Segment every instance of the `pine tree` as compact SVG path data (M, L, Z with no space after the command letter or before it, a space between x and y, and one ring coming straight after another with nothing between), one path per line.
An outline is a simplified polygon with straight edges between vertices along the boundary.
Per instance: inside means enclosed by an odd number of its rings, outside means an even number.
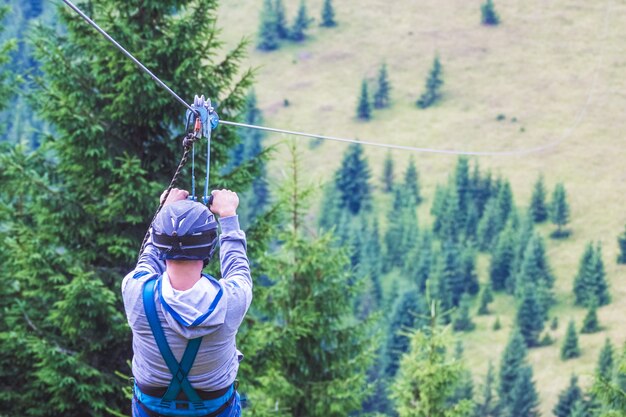
M511 401L508 408L510 417L539 417L540 415L538 408L539 403L534 381L532 380L533 376L532 369L529 364L521 367L517 378L510 394Z
M472 195L471 184L469 172L469 162L467 158L462 156L457 159L457 164L455 168L454 181L458 198L458 204L460 212L459 218L461 223L465 223L468 213Z
M491 286L492 285L488 284L484 286L480 296L480 305L478 311L478 315L485 315L489 314L489 310L488 305L494 300Z
M438 298L444 311L448 310L459 305L462 296L465 291L465 285L462 268L461 257L458 246L450 242L446 242L442 245L442 249L437 267L435 271L435 278L439 284Z
M595 302L592 302L586 315L583 322L581 329L581 333L594 333L600 331L600 326L598 321L597 312L597 306Z
M453 320L453 329L456 331L472 331L475 327L475 323L471 320L470 313L470 309L471 301L469 295L466 293L462 295L459 305L459 308Z
M366 121L371 119L371 110L368 91L368 88L366 80L363 80L361 86L361 91L357 108L357 117L358 119Z
M509 181L504 180L501 186L498 191L497 198L497 203L499 212L501 229L505 225L515 209L515 205L513 199L513 195L511 187Z
M275 0L274 9L275 23L276 27L275 30L276 36L280 39L285 39L289 38L289 31L287 27L286 14L284 5L282 0Z
M609 338L606 338L605 343L600 353L596 369L596 375L600 378L610 381L613 377L614 365L613 351L613 347Z
M128 398L117 374L129 374L128 362L132 355L129 330L121 307L120 278L134 266L137 252L160 191L168 183L180 157L184 110L104 39L68 10L59 10L59 30L42 26L31 31L38 66L38 87L34 87L34 112L55 127L41 147L26 154L17 146L0 154L0 213L15 213L8 218L1 214L0 242L12 257L0 260L0 301L2 312L0 319L0 369L10 371L11 384L2 383L2 413L8 415L35 415L96 416L130 414ZM227 52L215 49L221 42L215 28L217 3L211 2L198 9L195 2L180 0L175 8L168 2L151 2L149 7L135 7L124 2L102 0L89 10L90 16L146 64L166 63L157 72L174 90L188 94L197 92L220 98L219 115L229 119L243 112L245 93L251 86L250 74L238 67L247 47L242 44ZM212 144L212 161L219 166L225 166L238 139L233 129L217 129ZM229 187L243 192L258 172L255 162L245 174L236 171L228 180ZM189 27L205 27L204 36L189 36ZM212 175L214 187L224 185L220 171ZM208 88L206 74L211 74L212 82ZM14 189L21 190L16 200Z
M500 384L498 391L501 404L504 409L511 401L510 395L512 391L519 374L521 367L526 364L527 348L524 339L518 329L514 329L511 334L502 356L500 364L499 379Z
M416 103L419 108L425 109L433 105L441 96L440 88L443 84L442 75L442 67L438 55L434 59L432 67L428 78L426 82L426 91L424 92Z
M494 366L490 360L488 366L487 374L486 374L482 392L482 399L477 404L475 416L478 417L499 417L502 415L501 408L497 399L495 383L496 383Z
M335 19L335 14L334 9L332 4L332 0L324 0L322 12L321 17L321 26L326 27L334 27L338 25Z
M455 188L449 186L444 195L444 199L440 206L440 211L436 213L436 218L433 227L433 231L435 231L442 241L459 242L460 240L464 225L461 220L462 215L459 206L458 194Z
M538 299L537 290L536 286L529 282L523 287L521 300L517 314L517 325L528 347L539 346L539 337L544 328L544 318L543 307Z
M292 41L300 42L306 39L306 35L305 31L310 25L311 19L308 17L305 0L301 0L296 19L294 23L290 32L289 36Z
M599 245L594 249L593 245L590 241L586 247L579 264L578 272L574 280L573 290L575 297L575 303L578 305L589 306L593 303L600 305L607 305L610 301L610 297L606 280L601 248Z
M422 319L420 317L425 314L424 301L420 299L418 292L414 289L410 289L402 295L395 306L389 324L388 332L390 336L387 341L385 374L389 377L394 377L398 369L401 356L409 350L410 335L409 332L420 327Z
M449 404L448 401L462 377L464 369L461 362L450 355L451 344L446 333L437 324L439 320L436 316L430 318L430 327L413 333L410 338L410 349L401 360L398 374L391 388L391 398L395 401L396 411L400 417L470 417L473 413L473 403L468 400L462 400L455 404Z
M377 89L374 95L374 106L376 109L380 109L388 107L390 103L390 92L391 88L390 83L388 77L387 68L386 64L382 64L379 71L378 78L378 82Z
M558 183L556 186L552 196L552 201L550 207L550 216L553 224L557 225L557 230L553 233L553 237L559 238L561 237L565 237L568 233L562 229L569 221L570 210L565 189L562 183Z
M546 204L546 195L544 183L542 174L540 175L535 183L533 191L529 208L530 215L536 223L541 223L548 219L548 208Z
M490 280L492 286L495 291L501 291L506 289L511 286L511 282L514 278L514 268L516 255L515 250L516 243L515 238L515 230L509 225L498 237L492 254L489 272Z
M465 285L464 287L464 291L471 295L475 295L479 293L480 287L476 270L476 259L477 255L475 250L470 246L466 246L461 253L461 271Z
M517 275L515 284L516 294L521 297L524 285L528 283L532 284L537 292L538 300L542 309L542 317L546 320L550 306L554 303L554 297L551 290L554 284L554 277L547 262L545 248L543 240L539 235L535 235L530 240L527 245L521 265L520 271Z
M487 25L497 25L500 23L500 19L496 11L495 12L495 7L492 0L486 0L481 6L481 18L482 24Z
M483 251L487 251L491 249L498 235L504 226L499 208L497 199L490 199L485 207L484 213L478 225L477 234L477 239L478 247Z
M279 195L287 211L284 215L291 220L273 233L279 246L269 253L273 262L267 266L266 274L273 278L270 290L257 293L256 308L261 310L246 339L253 352L257 352L241 371L255 382L248 387L247 395L252 408L251 413L255 415L274 408L276 404L290 404L284 414L290 416L313 416L346 415L361 409L362 402L367 396L367 372L378 347L372 336L371 322L356 320L351 310L358 293L350 283L353 279L348 253L334 246L330 232L314 237L304 225L308 203L303 196L311 194L297 179L302 176L295 156L290 166L291 176ZM342 399L341 404L325 400L339 394Z
M341 207L348 209L353 214L357 214L363 209L370 205L371 191L369 180L371 175L369 166L361 144L352 144L347 149L344 155L341 166L335 175L335 186L338 191Z
M561 350L561 358L564 360L575 358L580 356L581 354L574 322L570 320L568 326L563 344Z
M258 216L263 213L270 201L270 193L267 181L267 170L265 161L267 152L263 147L263 142L265 138L265 133L257 130L248 130L241 132L241 142L235 148L228 172L232 171L238 168L243 169L242 165L251 163L258 164L260 160L259 172L252 182L252 187L250 191L245 193L240 193L240 199L242 203L239 210L239 216L241 224L246 226L252 222ZM244 116L244 121L247 124L258 125L263 125L263 119L261 111L257 106L257 98L255 93L252 89L246 99L246 106Z
M383 188L383 192L388 193L392 191L394 187L394 162L390 151L388 151L385 158L384 163L383 174L382 178Z
M415 163L413 156L411 156L404 176L404 187L408 189L410 194L412 195L416 204L421 204L422 200L420 189L419 176Z
M618 237L619 253L619 254L617 258L617 263L620 264L626 264L626 230Z
M496 331L500 330L502 327L499 316L497 316L495 321L493 325L493 330Z
M432 243L432 236L427 232L421 233L419 242L406 258L403 270L404 275L415 283L420 293L424 293L426 288L426 282L431 273L432 266L437 264L436 259L436 253L433 252Z
M278 43L277 22L277 17L271 0L264 0L264 4L261 13L260 24L258 36L257 49L264 51L269 51L277 49L279 45Z
M573 410L574 405L578 402L582 401L583 397L582 391L578 385L578 376L572 375L569 386L563 391L559 395L558 401L553 410L554 415L557 417L570 417Z
M415 204L413 199L404 188L397 188L394 192L394 197L393 204L390 208L388 215L389 225L385 234L386 254L386 270L396 267L403 267L407 253L411 253L417 244L418 238L418 225Z

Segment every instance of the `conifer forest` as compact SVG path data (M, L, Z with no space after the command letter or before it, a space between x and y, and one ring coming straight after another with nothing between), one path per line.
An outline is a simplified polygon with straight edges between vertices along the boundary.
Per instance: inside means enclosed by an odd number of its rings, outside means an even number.
M237 371L243 416L326 417L334 416L445 417L626 417L626 142L626 43L626 3L619 0L526 0L396 0L76 0L75 4L189 104L197 94L210 98L222 122L210 133L210 189L231 189L239 195L238 219L245 234L254 287L252 303L237 333L237 348L245 355ZM121 281L135 266L144 235L183 154L187 109L60 0L5 0L0 11L0 416L131 416L133 344L121 294ZM181 171L175 187L202 192L207 164L206 140L195 144L193 180L190 161ZM227 122L304 132L310 137L238 126ZM220 263L213 259L204 271L219 279Z

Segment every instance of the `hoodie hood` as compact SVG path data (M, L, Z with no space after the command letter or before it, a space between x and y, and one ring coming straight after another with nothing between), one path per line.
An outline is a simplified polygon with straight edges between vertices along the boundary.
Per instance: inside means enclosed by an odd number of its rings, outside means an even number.
M203 274L203 278L198 281L192 288L182 291L174 289L166 271L158 281L156 290L165 318L172 330L187 338L199 337L215 332L225 322L227 298L223 297L224 291L219 281L208 275Z

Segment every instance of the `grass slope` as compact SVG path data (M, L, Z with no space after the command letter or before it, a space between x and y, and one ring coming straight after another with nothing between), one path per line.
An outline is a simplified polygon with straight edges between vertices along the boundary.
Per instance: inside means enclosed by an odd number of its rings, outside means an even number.
M548 254L557 279L556 290L559 304L553 311L560 319L554 346L532 350L530 355L542 403L542 414L548 415L573 371L580 375L583 384L589 384L601 345L607 336L620 345L626 337L622 316L626 308L626 269L615 264L617 235L626 223L623 190L626 179L624 142L626 97L626 66L625 27L626 4L613 0L495 1L502 23L499 27L480 26L480 1L453 0L334 1L339 27L332 29L317 28L322 0L308 1L309 14L316 19L309 32L311 38L302 44L285 43L279 51L264 53L253 50L262 0L229 0L222 3L218 23L229 46L246 36L252 40L248 65L258 69L256 92L268 126L405 145L479 151L524 149L558 143L544 151L521 156L479 157L481 166L511 179L517 205L526 206L536 177L543 172L550 194L556 182L564 181L572 209L571 238L561 241L549 241ZM562 362L558 355L568 319L575 318L579 327L585 311L572 305L571 285L586 241L602 241L614 303L598 310L604 332L581 336L582 358ZM466 356L478 379L486 372L488 359L498 363L515 313L511 299L501 295L493 306L504 327L498 333L491 330L496 315L476 318L477 330L465 336ZM371 89L380 63L387 62L392 88L392 109L376 112L371 123L358 122L354 117L361 79L368 78ZM326 181L337 167L346 145L327 141L312 150L306 146L307 139L297 139L303 141L304 167L313 180ZM420 212L422 222L427 220L435 183L445 181L457 158L443 155L415 154L427 200ZM441 57L445 80L443 100L434 108L419 111L414 104L421 92L435 53ZM366 149L376 179L380 176L385 151L378 148ZM408 152L393 151L398 171L407 163ZM271 170L275 179L281 174L283 156L280 152ZM285 1L290 22L295 16L298 1ZM486 280L486 261L482 261L481 280ZM278 135L270 137L270 142L286 139ZM541 230L547 236L552 226L543 226ZM500 113L507 117L503 122L495 119ZM282 106L286 98L291 106Z

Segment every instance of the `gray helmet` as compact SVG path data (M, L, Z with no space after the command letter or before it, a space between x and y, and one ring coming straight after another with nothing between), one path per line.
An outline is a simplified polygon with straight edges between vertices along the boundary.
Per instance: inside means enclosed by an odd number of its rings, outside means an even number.
M152 226L152 242L161 252L161 259L184 260L202 260L206 263L210 260L216 246L218 225L213 215L205 205L188 200L181 200L164 206L157 216Z

